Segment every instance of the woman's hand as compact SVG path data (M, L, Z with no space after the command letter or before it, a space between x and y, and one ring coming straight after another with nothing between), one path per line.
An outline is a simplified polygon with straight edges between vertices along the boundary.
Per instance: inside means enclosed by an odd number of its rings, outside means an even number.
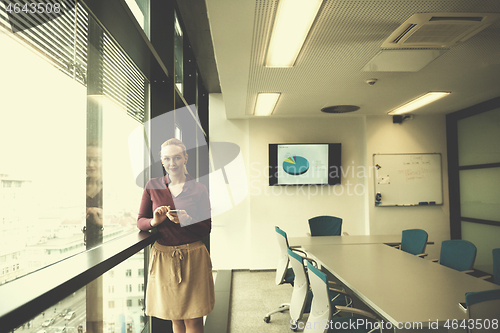
M170 206L167 207L169 207L169 211L167 213L167 217L173 222L177 224L184 224L189 223L192 219L187 213L185 210L177 210L177 212L171 212L170 210Z
M150 223L152 227L155 227L165 221L167 217L167 212L169 211L170 207L171 206L160 206L154 211L153 218Z

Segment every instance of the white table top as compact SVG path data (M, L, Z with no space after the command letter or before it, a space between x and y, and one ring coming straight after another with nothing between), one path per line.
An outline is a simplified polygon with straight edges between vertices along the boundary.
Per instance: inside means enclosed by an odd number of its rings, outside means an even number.
M401 234L397 235L363 235L341 236L316 236L292 237L288 237L289 246L293 247L309 245L346 245L369 244L399 243L401 242Z
M302 245L305 250L351 290L366 304L386 321L390 321L394 326L398 323L417 322L422 322L424 328L428 326L429 320L434 323L438 320L440 325L444 324L447 319L467 319L466 313L458 307L458 302L465 302L465 292L499 289L499 286L415 256L382 244L359 244L351 246L323 245Z

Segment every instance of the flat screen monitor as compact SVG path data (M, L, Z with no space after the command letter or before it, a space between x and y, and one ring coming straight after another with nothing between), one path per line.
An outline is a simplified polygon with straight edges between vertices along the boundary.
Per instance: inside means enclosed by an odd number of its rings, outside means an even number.
M284 143L282 144L269 144L269 185L337 185L341 183L341 143Z

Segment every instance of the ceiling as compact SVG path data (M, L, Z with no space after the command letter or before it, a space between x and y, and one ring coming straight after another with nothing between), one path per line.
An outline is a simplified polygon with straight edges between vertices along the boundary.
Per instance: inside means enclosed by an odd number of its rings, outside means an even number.
M370 72L361 70L381 49L382 43L404 22L415 13L461 12L500 13L500 0L325 0L293 68L265 68L263 63L278 0L205 0L220 88L223 95L228 119L256 117L252 115L257 92L282 92L272 117L341 117L345 114L325 114L320 111L323 107L335 105L357 105L361 109L348 115L386 115L388 111L428 91L452 91L451 95L413 112L414 115L444 114L456 111L500 95L500 20L465 42L452 48L417 72ZM375 85L366 84L366 79L377 78Z

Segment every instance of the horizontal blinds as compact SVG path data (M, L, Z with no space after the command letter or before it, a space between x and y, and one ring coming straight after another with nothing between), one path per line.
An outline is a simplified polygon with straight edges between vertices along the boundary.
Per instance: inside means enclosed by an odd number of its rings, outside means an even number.
M42 3L42 9L50 8L52 13L30 13L32 2L24 0L15 0L11 1L0 1L0 28L15 37L21 43L45 56L48 61L61 71L86 86L87 60L88 26L89 15L85 8L78 2L74 0L43 0L36 3ZM103 61L103 80L104 94L113 100L119 105L132 117L141 123L144 119L145 105L145 97L147 81L142 74L133 63L105 32L104 34ZM53 9L56 4L60 5L61 11L56 14ZM19 14L12 12L8 14L7 9L14 11L14 4Z

